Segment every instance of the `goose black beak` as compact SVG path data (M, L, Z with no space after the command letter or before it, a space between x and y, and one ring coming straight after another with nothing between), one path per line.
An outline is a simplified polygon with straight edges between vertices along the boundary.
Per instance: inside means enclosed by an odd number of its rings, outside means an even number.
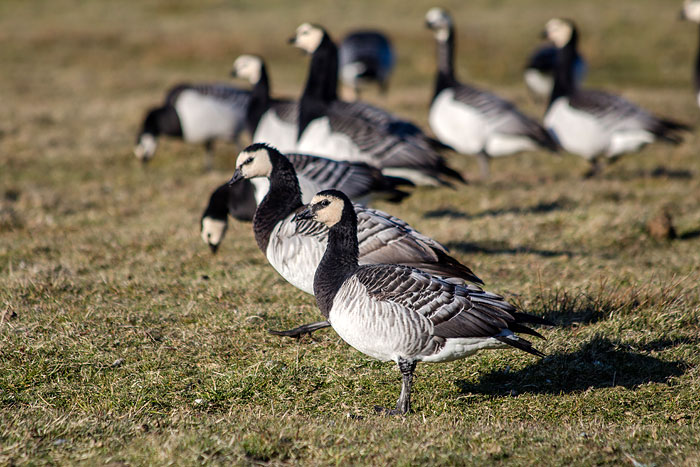
M212 254L216 254L219 246L219 244L208 243L208 245L212 253Z
M540 33L540 38L543 39L548 39L548 35L546 30L542 30Z
M312 210L311 206L307 205L308 206L305 206L303 210L297 212L294 217L294 220L304 220L313 219L315 215L314 211Z
M229 74L230 74L231 77L235 78L237 77L237 73L235 69L231 69Z
M240 168L237 168L234 172L234 173L231 179L229 180L228 185L231 186L240 180L244 178Z
M287 44L294 45L296 41L296 37L294 36L291 37L287 39Z

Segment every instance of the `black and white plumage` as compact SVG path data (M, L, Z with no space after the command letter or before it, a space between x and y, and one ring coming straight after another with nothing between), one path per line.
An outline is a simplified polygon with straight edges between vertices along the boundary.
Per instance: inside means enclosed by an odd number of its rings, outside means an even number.
M360 90L364 84L375 81L382 92L386 92L389 79L395 63L395 55L391 42L386 35L377 31L362 30L350 33L342 40L338 49L339 57L339 72L340 78L344 85L352 90L355 99L359 99Z
M358 202L365 203L375 198L385 199L391 202L399 202L409 195L398 187L413 185L409 180L383 175L380 170L363 164L341 161L301 154L285 154L284 156L290 161L297 175L303 203L309 202L314 194L325 189L335 188L343 191L352 199ZM260 177L250 180L244 179L232 184L226 183L215 190L210 197L209 202L202 216L200 223L202 239L215 254L224 237L228 224L228 216L243 221L251 221L259 203L263 200L269 189L269 181L265 178Z
M547 99L550 97L554 83L554 74L558 52L557 48L549 45L537 47L529 57L525 67L523 75L526 85L533 95L538 98ZM586 62L582 56L577 55L573 62L572 74L576 86L580 86L585 78L587 71L587 66Z
M447 177L462 181L461 175L448 167L443 157L435 150L436 142L427 137L419 128L410 122L401 119L386 111L362 102L345 102L337 100L337 48L325 30L319 26L304 23L297 28L296 34L290 41L296 46L312 54L307 81L300 101L297 138L297 152L325 155L340 160L363 162L381 169L385 173L411 179L414 183L426 185L448 184Z
M294 214L302 207L301 192L294 168L287 158L267 145L256 143L243 150L237 159L236 170L231 180L232 184L243 178L266 177L270 180L270 189L256 211L253 226L256 241L270 263L282 277L296 287L308 293L313 293L313 277L325 249L329 230L322 224L309 220L294 220ZM480 279L468 268L449 255L444 247L434 240L418 232L401 220L380 211L353 205L359 219L359 228L356 233L360 251L360 263L398 263L420 268L459 283L466 281L481 283ZM307 332L307 325L282 334L291 336Z
M602 158L615 158L625 153L637 151L647 144L659 140L677 144L682 141L681 131L690 130L688 126L671 120L660 118L619 96L602 91L577 88L571 72L572 68L571 64L577 55L578 31L573 21L556 18L548 21L545 27L545 35L558 49L557 66L554 85L544 120L545 125L565 150L585 158L593 163L591 175L599 171Z
M681 12L681 18L698 24L700 25L700 0L685 0ZM693 82L696 99L697 104L700 106L700 45L698 45L693 71ZM700 34L698 36L700 39Z
M454 26L451 16L442 8L431 8L426 15L426 26L434 32L437 45L437 75L434 93L429 112L429 125L439 140L460 153L479 156L483 178L489 175L489 158L508 155L527 150L534 150L541 147L555 152L559 148L547 131L536 121L519 111L514 104L491 93L459 82L454 75Z
M180 138L189 143L204 143L207 153L206 167L212 169L214 142L218 140L237 142L240 135L245 128L245 119L249 98L248 91L220 84L180 84L170 89L162 105L148 111L141 128L134 151L135 155L143 162L149 161L154 155L157 148L157 137L168 136Z
M253 87L250 92L250 99L245 118L247 128L251 136L252 142L265 142L274 146L285 152L293 152L296 147L298 107L298 103L288 99L276 99L271 97L269 79L265 63L261 57L247 54L238 57L234 62L231 72L231 76L248 80Z
M410 411L410 395L413 373L417 362L446 362L466 357L484 349L514 347L538 356L544 355L534 348L530 342L516 335L520 333L542 337L527 324L550 324L541 318L520 312L501 297L475 286L454 284L415 268L394 264L359 265L358 222L355 210L347 197L335 189L318 193L306 208L297 212L296 221L310 219L325 224L329 229L327 247L314 276L314 292L318 306L333 328L344 341L361 352L382 361L396 361L403 376L402 390L395 409L386 411L391 414L404 414Z

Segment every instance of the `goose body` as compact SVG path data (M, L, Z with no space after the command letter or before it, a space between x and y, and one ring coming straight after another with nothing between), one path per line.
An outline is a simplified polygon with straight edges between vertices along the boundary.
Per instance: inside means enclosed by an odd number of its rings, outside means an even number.
M700 25L700 0L685 0L681 12L681 18ZM696 101L699 107L700 105L700 45L698 45L693 69L693 81ZM700 39L700 34L698 36Z
M172 88L168 93L162 106L149 110L142 125L134 152L139 159L146 162L154 156L157 146L157 139L161 136L178 137L189 143L203 143L211 160L214 142L218 140L227 141L237 141L240 134L245 128L245 119L249 98L249 92L228 86L216 84L202 84L194 85L182 84Z
M360 89L367 83L374 81L378 84L382 93L386 91L389 78L393 70L395 59L393 48L389 39L383 34L377 31L356 31L349 34L342 40L338 49L339 61L339 73L343 84L352 90L355 98L359 98Z
M544 320L518 311L501 297L470 285L452 283L415 268L394 264L379 264L363 265L359 263L358 221L355 210L346 196L335 189L318 193L308 206L297 213L296 219L311 219L323 223L330 229L328 244L314 277L314 292L318 306L336 332L351 346L363 353L379 360L396 362L403 375L402 389L396 408L387 412L394 414L406 414L410 409L410 396L413 373L417 362L443 362L463 358L483 349L513 347L541 356L529 341L517 336L518 332L542 337L526 325L531 323L548 324Z
M590 160L594 163L593 173L598 170L599 158L615 158L625 153L637 151L647 144L659 140L677 144L683 140L679 132L690 129L684 124L660 118L619 96L598 90L580 89L576 86L572 73L572 63L577 55L578 32L572 21L560 19L552 19L546 24L545 33L558 49L558 55L554 86L544 120L545 125L565 150Z
M438 140L461 153L479 156L483 177L488 176L488 158L503 156L541 147L555 152L558 147L547 131L536 121L522 113L510 102L494 94L460 82L454 77L454 28L451 16L444 9L434 8L426 13L426 24L434 33L437 43L438 69L434 94L429 113L429 123Z
M308 293L313 293L313 276L327 243L328 229L318 222L294 220L294 214L302 206L301 193L294 168L290 162L276 150L266 145L257 144L250 146L239 155L232 183L240 179L264 176L270 179L270 190L256 211L253 226L257 243L273 267L291 284ZM471 270L448 255L445 248L437 242L417 232L404 222L383 212L355 205L361 226L357 234L360 240L361 258L362 263L374 263L390 261L422 268L455 280L481 282Z
M538 47L529 57L523 73L524 80L529 90L536 96L542 98L548 98L551 94L554 83L554 74L556 66L557 54L557 48L549 45ZM587 65L583 57L577 54L572 66L572 72L575 83L578 87L583 81L587 72Z
M417 184L446 184L446 177L461 180L461 176L447 166L442 156L435 151L433 142L411 123L400 119L385 111L361 102L348 103L337 100L337 49L329 36L322 28L305 23L299 27L293 40L295 45L312 54L310 69L304 91L300 101L297 138L297 150L304 153L328 155L339 160L357 161L379 168L387 174L408 178Z

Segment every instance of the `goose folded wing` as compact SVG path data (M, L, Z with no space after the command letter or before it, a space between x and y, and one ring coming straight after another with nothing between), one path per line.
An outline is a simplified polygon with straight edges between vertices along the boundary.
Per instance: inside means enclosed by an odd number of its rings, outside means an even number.
M318 183L324 189L334 188L344 192L351 199L366 195L371 192L377 176L381 174L378 169L359 163L354 164L303 154L287 154L286 157L292 162L299 177L305 177Z
M652 114L636 105L619 96L601 91L593 90L581 90L570 97L569 104L574 108L590 114L599 120L602 125L616 129L635 129L642 128L651 130L658 120Z

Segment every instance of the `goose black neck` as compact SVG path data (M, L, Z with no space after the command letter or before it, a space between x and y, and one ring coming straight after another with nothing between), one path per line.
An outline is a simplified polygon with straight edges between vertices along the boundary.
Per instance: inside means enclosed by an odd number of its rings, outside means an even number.
M450 26L446 40L436 40L437 48L437 74L433 99L442 91L447 88L455 86L456 80L454 73L454 27Z
M253 222L253 228L256 240L260 249L266 253L270 236L276 224L290 215L302 205L301 191L294 167L288 159L281 154L271 152L270 157L272 165L272 171L269 178L270 187L268 192L256 210Z
M246 119L246 123L252 137L254 134L264 113L268 110L270 100L268 75L267 74L266 67L263 63L260 70L260 78L251 91L249 104Z
M698 47L695 64L694 74L693 79L695 87L696 92L700 92L700 33L698 34L699 42ZM700 31L700 24L699 26L699 33Z
M151 109L145 119L142 128L141 134L147 133L155 136L164 135L176 137L181 137L183 134L179 118L175 109L172 105L167 104L162 107Z
M323 315L328 318L336 294L347 278L357 270L359 253L357 229L357 216L351 203L346 199L341 220L329 229L328 242L324 255L316 271L314 278L314 293L318 305Z
M574 63L578 55L577 47L578 37L576 30L574 28L570 41L563 47L558 49L556 59L554 74L554 83L548 106L548 107L560 97L572 95L575 91L574 70Z
M338 62L337 47L325 32L323 39L312 56L306 83L302 96L300 104L298 124L298 137L300 137L306 127L311 121L324 115L328 104L337 99Z

